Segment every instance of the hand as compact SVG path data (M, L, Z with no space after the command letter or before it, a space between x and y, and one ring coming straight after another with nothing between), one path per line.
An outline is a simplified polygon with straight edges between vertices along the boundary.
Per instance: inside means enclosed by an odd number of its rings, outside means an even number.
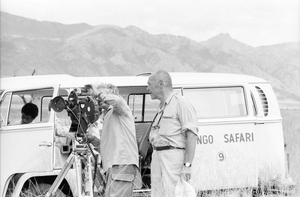
M107 94L107 93L106 89L100 88L102 89L98 89L97 93L96 91L96 96L101 100L103 101L105 98Z
M100 144L100 140L95 136L90 134L86 134L86 136L85 140L87 140L87 142L92 144L96 147L98 147Z
M102 109L107 110L108 109L110 105L105 102L103 102L99 104L99 109L101 110Z
M180 175L185 181L189 181L191 178L191 167L189 167L183 166L181 170Z

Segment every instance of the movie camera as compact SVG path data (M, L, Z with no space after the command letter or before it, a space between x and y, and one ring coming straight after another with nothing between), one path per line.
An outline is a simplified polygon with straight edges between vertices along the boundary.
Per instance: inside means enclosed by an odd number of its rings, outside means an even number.
M69 156L65 164L52 185L46 193L45 197L49 197L56 196L56 191L64 179L71 167L73 166L76 171L77 177L77 183L78 193L84 196L94 196L95 189L102 197L103 190L105 183L103 176L100 171L97 162L98 158L91 147L86 137L86 132L90 124L95 123L98 119L101 112L101 108L99 108L100 99L93 99L92 97L86 96L81 95L81 91L77 89L71 91L66 101L61 95L56 97L51 100L49 106L56 112L61 112L66 109L68 115L71 119L71 124L69 132L75 132L76 142L73 138L72 144L73 148L72 152ZM78 142L79 144L75 143Z
M76 136L81 137L83 137L89 125L94 123L95 122L96 122L100 115L101 111L100 107L99 109L98 101L94 100L93 98L89 96L83 97L80 98L78 92L77 94L77 89L73 90L72 90L68 96L67 100L63 100L65 99L61 96L58 96L54 98L50 101L50 107L56 112L61 112L65 109L67 111L68 115L71 119L71 124L69 132L76 132Z

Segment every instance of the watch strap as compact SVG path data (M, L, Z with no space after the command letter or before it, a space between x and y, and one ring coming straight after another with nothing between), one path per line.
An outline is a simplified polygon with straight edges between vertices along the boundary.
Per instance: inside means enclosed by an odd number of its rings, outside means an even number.
M184 163L184 166L187 167L191 167L193 165L190 163Z

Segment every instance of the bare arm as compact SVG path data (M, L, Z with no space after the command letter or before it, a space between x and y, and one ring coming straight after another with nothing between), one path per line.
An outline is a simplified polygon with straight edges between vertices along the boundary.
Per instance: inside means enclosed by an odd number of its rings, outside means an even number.
M127 105L126 101L120 96L119 96L112 94L107 94L103 96L103 101L108 104L113 106L114 108L114 112L120 115L126 115L126 114L131 111Z
M186 131L187 138L186 147L184 162L185 163L190 163L192 164L195 152L196 144L197 140L197 136L192 132L188 130L189 131Z
M184 163L188 163L192 164L195 153L197 139L197 135L192 132L188 130L189 131L186 131L187 138L185 154L184 161ZM183 165L181 172L181 176L187 181L191 179L191 167L186 167Z

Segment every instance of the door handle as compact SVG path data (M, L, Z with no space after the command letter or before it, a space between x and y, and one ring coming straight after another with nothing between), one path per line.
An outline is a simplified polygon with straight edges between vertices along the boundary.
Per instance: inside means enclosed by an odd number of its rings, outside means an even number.
M40 147L44 146L51 147L52 145L52 143L50 142L42 142L39 144Z
M264 122L255 122L255 125L260 125L264 124Z

